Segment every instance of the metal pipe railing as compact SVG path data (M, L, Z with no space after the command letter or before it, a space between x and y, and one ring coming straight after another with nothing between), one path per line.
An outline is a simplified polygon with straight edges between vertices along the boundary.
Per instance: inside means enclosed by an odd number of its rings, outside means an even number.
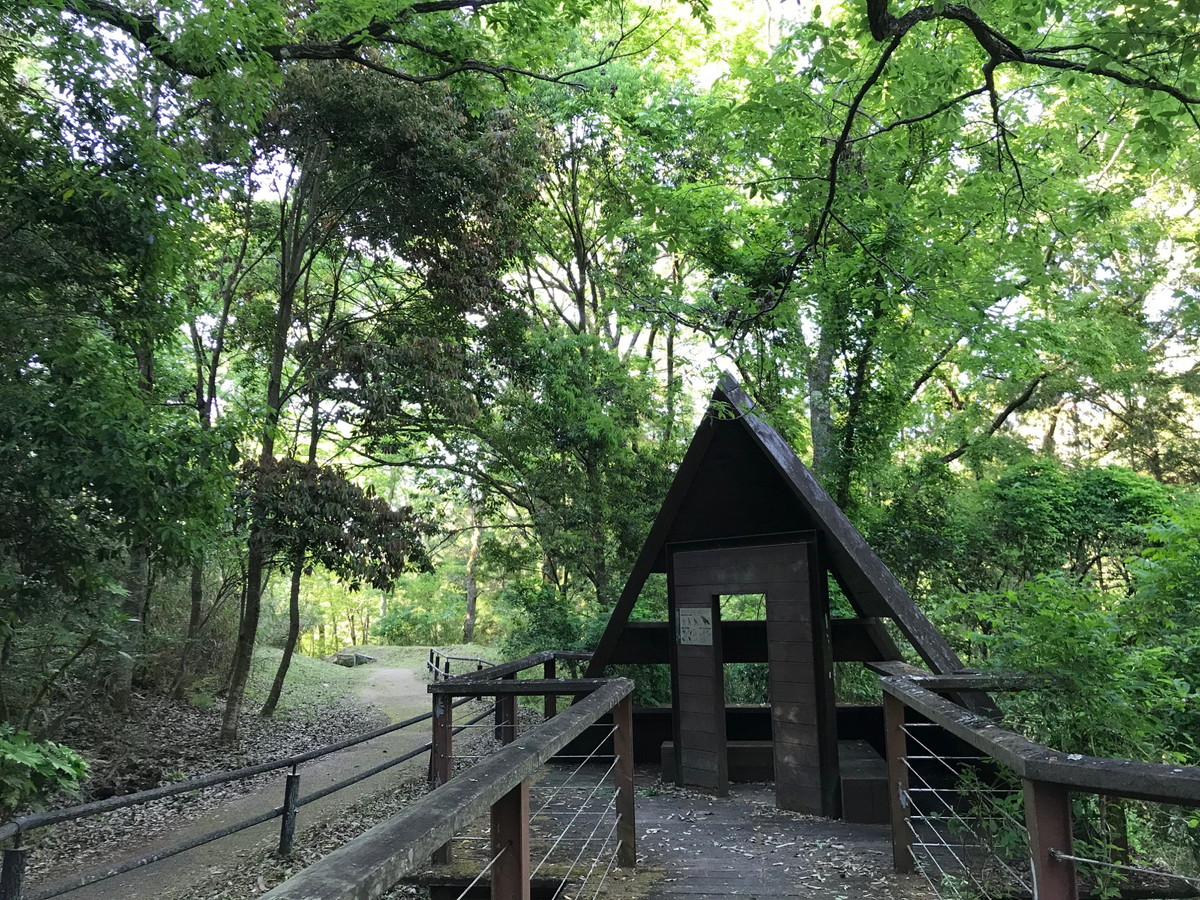
M24 872L28 851L20 847L5 851L0 868L0 900L49 900L83 887L98 883L188 851L278 818L282 818L279 848L280 856L290 855L294 833L295 816L299 809L430 751L431 741L405 753L304 796L299 797L299 775L293 770L286 783L283 804L240 821L134 858L123 860L107 867L99 874L82 877L58 884L29 895L24 892ZM455 730L460 732L492 715L490 707ZM391 730L431 718L431 713L389 726ZM462 698L456 705L466 704L472 698ZM128 795L127 799L133 799L138 795Z
M114 877L278 818L282 818L279 850L284 856L290 852L296 811L307 805L432 750L430 769L432 781L440 744L448 749L450 736L473 726L492 714L491 709L456 727L451 725L448 711L489 693L483 689L490 681L505 687L489 692L496 696L497 737L507 741L516 736L515 695L544 694L546 718L554 714L553 699L560 694L582 694L608 682L599 681L553 681L556 660L588 660L589 654L557 651L546 651L496 666L478 657L455 657L431 648L428 666L442 665L434 671L440 703L430 712L306 752L230 771L210 774L132 794L20 817L0 825L0 841L16 838L16 846L4 852L0 865L0 900L47 900L78 888ZM29 895L24 888L24 876L29 850L20 846L22 835L36 829L69 822L246 779L291 767L283 804L245 820L108 867L102 875L85 877ZM432 740L420 747L301 798L296 766L432 719L434 723ZM525 682L526 688L513 689L516 674L537 666L543 667L544 680ZM451 659L478 663L476 671L454 676L448 674ZM444 779L449 777L450 758L447 751Z
M0 825L0 841L4 841L36 829L105 813L177 795L246 779L257 775L295 766L383 736L432 718L432 713L424 713L350 738L298 754L225 772L213 773L135 793L19 817Z

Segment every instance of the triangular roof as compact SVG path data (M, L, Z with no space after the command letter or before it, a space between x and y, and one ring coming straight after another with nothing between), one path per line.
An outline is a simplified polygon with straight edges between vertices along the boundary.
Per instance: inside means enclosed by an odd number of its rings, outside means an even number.
M948 673L963 668L957 655L777 431L752 412L753 404L733 377L722 376L614 610L589 667L589 676L601 673L611 657L649 574L666 571L666 545L694 541L712 541L808 531L820 534L820 556L859 616L892 618L933 672Z

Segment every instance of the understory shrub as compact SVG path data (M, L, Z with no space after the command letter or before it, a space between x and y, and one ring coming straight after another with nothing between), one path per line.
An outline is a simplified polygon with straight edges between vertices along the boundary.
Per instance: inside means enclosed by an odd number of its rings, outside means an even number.
M0 821L27 805L36 805L53 793L62 792L77 797L79 781L87 775L88 765L80 755L66 746L47 740L37 741L28 732L18 731L8 724L0 724Z

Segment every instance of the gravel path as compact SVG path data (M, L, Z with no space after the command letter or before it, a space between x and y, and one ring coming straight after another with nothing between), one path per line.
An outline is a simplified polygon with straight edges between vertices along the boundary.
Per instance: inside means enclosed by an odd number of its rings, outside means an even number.
M277 840L279 823L277 819L121 876L71 891L64 895L69 900L161 900L196 897L195 886L233 871L247 856L260 855ZM281 806L285 771L267 777L261 786L137 847L120 846L88 865L87 872L97 872L107 863L160 849ZM429 741L429 724L422 723L308 763L300 768L302 797ZM431 706L426 683L412 669L381 667L372 670L358 691L357 701L378 710L392 723L427 712ZM298 815L296 844L303 843L305 832L333 818L363 796L398 781L410 779L424 772L428 762L424 754L410 761L302 808ZM45 886L57 885L79 873L58 871L41 884L29 884L34 892Z

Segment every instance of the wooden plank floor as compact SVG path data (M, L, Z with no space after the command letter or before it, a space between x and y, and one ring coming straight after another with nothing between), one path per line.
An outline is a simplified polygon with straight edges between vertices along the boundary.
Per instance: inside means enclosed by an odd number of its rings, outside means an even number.
M923 877L898 875L891 869L891 846L887 826L857 826L775 809L774 785L732 785L729 798L714 798L698 792L659 785L653 776L640 777L637 804L639 865L659 870L661 875L646 900L704 900L722 898L805 898L809 900L930 900L934 897Z

